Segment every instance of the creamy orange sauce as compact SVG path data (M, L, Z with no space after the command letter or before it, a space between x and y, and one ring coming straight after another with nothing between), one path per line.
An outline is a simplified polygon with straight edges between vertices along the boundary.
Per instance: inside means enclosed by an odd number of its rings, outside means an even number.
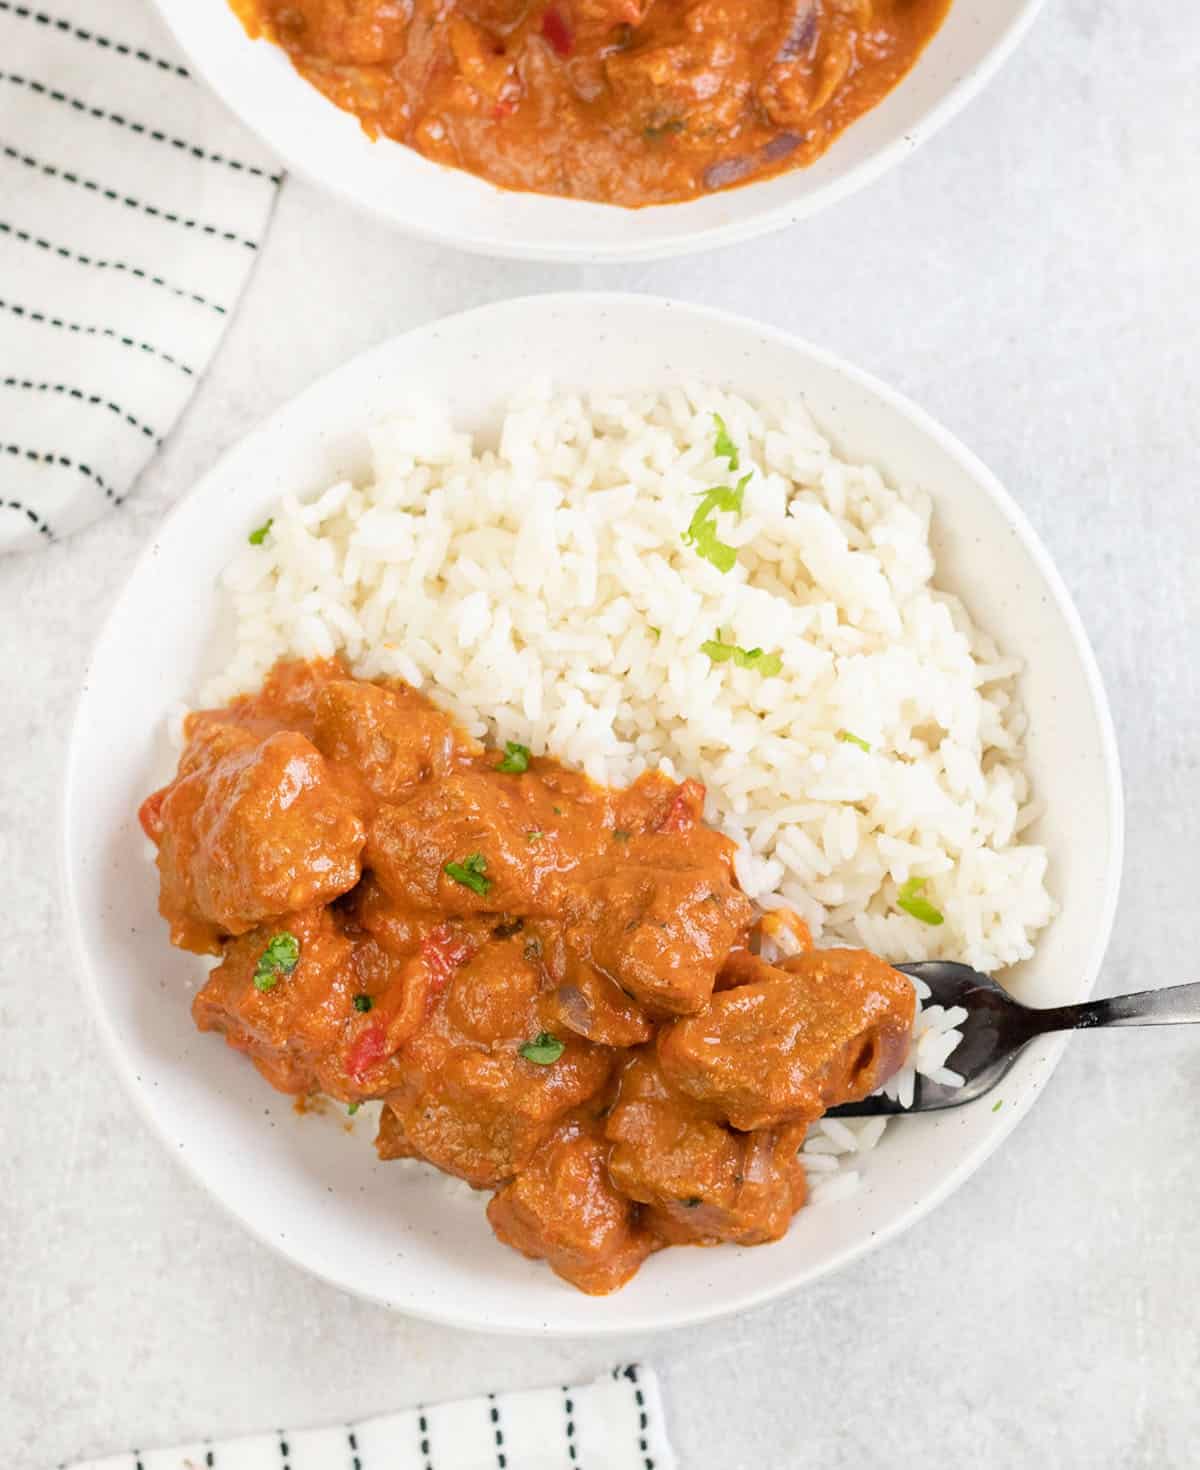
M220 1034L305 1111L316 1093L348 1105L382 1101L377 1147L382 1159L418 1158L493 1194L487 1214L498 1237L589 1293L613 1291L655 1250L674 1244L759 1243L779 1238L806 1195L798 1151L807 1126L831 1106L868 1095L905 1060L915 1004L911 982L865 951L812 951L802 922L778 911L762 920L735 882L732 841L703 823L704 788L648 773L626 789L607 788L519 745L490 751L468 737L421 692L354 679L333 662L279 664L258 694L189 717L177 776L142 805L141 822L158 849L160 908L176 945L221 958L192 1006L198 1028ZM758 951L786 922L802 952L774 965Z
M282 46L299 72L338 106L358 116L369 135L389 138L506 188L633 206L681 201L810 163L905 76L945 17L951 0L232 0L248 31Z

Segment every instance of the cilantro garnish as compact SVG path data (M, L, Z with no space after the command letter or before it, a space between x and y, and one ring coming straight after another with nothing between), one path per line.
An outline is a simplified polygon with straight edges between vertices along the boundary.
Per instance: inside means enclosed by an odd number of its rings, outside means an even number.
M444 865L444 871L452 879L481 896L486 896L492 885L492 881L485 876L486 860L481 853L476 852L469 855L461 862L449 862Z
M722 642L718 639L701 643L701 650L715 663L723 663L731 660L739 667L756 670L766 678L776 675L782 670L782 659L779 653L767 654L759 647L747 650L736 645Z
M728 462L730 471L737 471L740 462L739 453L728 432L725 422L719 413L713 412L712 416L717 428L717 432L714 448L714 456L718 458L725 458Z
M495 769L502 773L524 773L528 768L531 752L528 748L516 742L508 741L505 745L505 755Z
M551 1065L559 1059L565 1049L564 1043L550 1033L542 1032L536 1038L521 1045L518 1052L523 1058L539 1065Z
M280 979L291 974L297 966L300 958L300 944L297 938L289 932L284 931L274 935L259 958L253 976L254 987L261 992L271 991Z
M923 923L933 926L938 926L944 923L944 915L926 899L921 896L926 884L925 878L913 877L900 886L897 902L900 908Z
M701 493L699 506L694 514L686 532L682 533L684 543L693 546L697 553L724 574L729 572L736 563L737 554L734 548L719 540L714 517L719 512L741 514L745 487L752 476L747 473L735 487L716 487Z

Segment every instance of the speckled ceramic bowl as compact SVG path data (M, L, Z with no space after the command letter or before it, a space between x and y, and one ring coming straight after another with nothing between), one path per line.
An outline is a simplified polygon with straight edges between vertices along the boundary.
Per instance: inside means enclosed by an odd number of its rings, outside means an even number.
M1005 977L1034 1004L1083 999L1094 983L1114 915L1122 842L1120 782L1113 733L1095 663L1066 590L1024 516L986 469L919 409L858 370L778 332L735 317L641 296L542 296L483 308L402 336L358 358L307 391L229 453L163 523L117 602L89 664L66 769L63 857L66 913L83 984L123 1082L172 1155L262 1240L302 1267L347 1289L415 1315L481 1330L594 1335L670 1327L752 1307L834 1269L909 1227L966 1178L1024 1117L1065 1045L1047 1038L1030 1046L1004 1084L1000 1111L989 1105L898 1122L862 1164L864 1186L854 1197L801 1211L784 1241L760 1248L674 1249L652 1258L625 1289L606 1299L587 1298L491 1238L482 1197L420 1165L376 1162L368 1108L350 1125L342 1108L301 1116L237 1054L192 1027L188 1006L204 964L169 947L136 807L172 768L164 720L223 659L219 572L284 490L311 491L366 466L364 431L408 386L446 397L460 423L484 429L496 423L497 389L543 373L570 388L637 389L704 377L748 395L799 394L842 452L927 489L934 501L939 584L965 598L976 621L1028 662L1022 690L1030 720L1028 767L1048 810L1038 836L1051 853L1049 881L1063 911L1041 939L1036 959Z
M482 254L575 262L653 259L733 243L810 216L863 186L906 157L987 83L1031 24L1042 0L955 0L946 22L909 75L881 104L855 123L814 166L686 203L635 210L500 190L468 174L438 165L397 143L369 141L355 118L338 110L298 76L280 49L266 43L251 43L225 0L157 0L158 6L194 65L223 99L296 172L410 233Z

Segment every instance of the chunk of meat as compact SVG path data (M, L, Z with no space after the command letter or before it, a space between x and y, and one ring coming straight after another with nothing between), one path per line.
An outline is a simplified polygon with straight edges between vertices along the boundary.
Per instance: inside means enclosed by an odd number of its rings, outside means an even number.
M377 1155L384 1162L406 1159L418 1159L422 1157L408 1141L399 1117L392 1107L385 1105L380 1111L376 1136L374 1143Z
M405 684L382 686L343 678L324 685L316 699L313 743L330 761L352 767L373 795L383 801L394 801L413 786L447 772L457 756L477 754L481 750L423 696Z
M612 826L605 795L582 778L560 770L548 781L535 770L498 779L493 769L475 765L455 769L442 780L425 783L407 801L382 806L370 825L366 859L386 893L403 904L457 913L497 912L523 916L554 912L561 901L567 876L596 849L606 828ZM458 881L445 871L448 864L465 865L476 854L482 863L476 885ZM570 822L569 839L559 836Z
M580 30L594 32L599 36L610 36L616 27L635 27L642 23L654 0L575 0L570 10L578 20Z
M590 965L577 961L571 964L567 977L553 993L549 1001L554 1019L562 1028L601 1044L619 1047L637 1046L651 1039L655 1027L641 1007L622 992L615 982Z
M231 720L242 724L261 736L280 729L297 730L312 740L314 734L316 710L321 693L331 682L343 681L349 677L344 663L337 657L323 660L281 660L267 674L260 691L235 698L227 709L193 715L193 722L211 718Z
M193 1000L192 1015L199 1030L221 1032L232 1047L247 1054L266 1079L280 1091L303 1094L316 1088L323 1062L341 1042L352 1019L358 983L352 963L353 943L342 933L330 909L320 908L284 916L276 924L257 929L227 943L223 960ZM290 973L276 973L268 990L259 989L253 977L275 936L290 935L298 946L298 961Z
M590 1294L606 1294L626 1283L655 1246L655 1238L639 1224L636 1207L613 1187L607 1168L608 1143L589 1122L573 1118L561 1123L522 1172L495 1195L486 1210L496 1236L503 1242L533 1259L545 1259L559 1276Z
M397 1119L391 1133L402 1137L410 1155L423 1158L478 1187L496 1187L525 1168L558 1119L602 1089L611 1069L611 1051L567 1035L561 1056L546 1066L522 1057L520 1048L547 1030L541 969L526 957L520 934L494 943L456 971L426 1023L404 1050L402 1083L387 1100Z
M741 119L748 87L746 59L738 25L707 24L704 9L725 10L720 1L714 5L692 5L684 15L684 24L653 32L637 44L606 57L605 74L616 107L633 130L652 133L668 128L678 129L684 137L705 136L708 141L732 131Z
M219 936L243 934L268 918L326 903L357 883L366 830L356 798L307 739L297 732L279 731L260 739L239 725L207 719L193 726L177 778L144 808L146 829L159 847L160 911L171 924L172 942L202 952L219 952Z
M745 1131L788 1122L812 1122L831 1106L869 1096L903 1063L908 1051L916 1001L911 980L866 951L837 949L801 953L772 968L750 955L739 963L757 966L759 978L716 993L705 1011L662 1028L656 1044L663 1073L675 1087Z
M455 63L464 82L484 101L495 107L515 102L521 90L514 60L507 55L500 37L461 15L452 15L448 22L448 37Z
M709 867L659 868L648 865L620 868L591 884L585 891L583 913L567 931L568 944L609 976L655 1018L699 1011L709 999L717 975L732 944L752 919L751 905L724 874Z
M407 31L412 12L412 0L288 0L275 9L275 23L282 44L299 47L309 54L322 56L335 63L367 66L397 61L404 57Z
M398 958L405 958L417 952L433 916L421 911L412 911L396 905L383 890L371 872L365 870L361 881L341 902L342 911L348 924L372 936L381 947Z
M401 962L380 948L371 937L356 940L347 935L335 910L324 908L286 916L225 944L224 958L193 1001L193 1016L199 1030L221 1032L231 1046L247 1054L273 1087L292 1094L318 1090L347 1103L378 1097L396 1088L402 1076L401 1048L425 1021L432 981L420 954ZM282 934L296 940L299 961L291 972L277 974L266 990L255 984L255 975L272 941Z
M727 1240L748 1246L779 1238L805 1199L805 1178L797 1153L805 1132L802 1125L745 1135L732 1131L708 1109L673 1089L650 1053L642 1052L629 1062L620 1076L617 1098L606 1122L605 1133L613 1145L609 1161L611 1178L621 1193L650 1207L646 1224L666 1243L711 1244Z

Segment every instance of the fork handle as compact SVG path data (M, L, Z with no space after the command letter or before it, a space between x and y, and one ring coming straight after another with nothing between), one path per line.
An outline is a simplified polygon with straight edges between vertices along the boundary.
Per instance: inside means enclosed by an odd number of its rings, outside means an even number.
M1031 1034L1111 1026L1142 1026L1193 1023L1200 1022L1200 981L1186 984L1107 998L1073 1005L1031 1011Z

